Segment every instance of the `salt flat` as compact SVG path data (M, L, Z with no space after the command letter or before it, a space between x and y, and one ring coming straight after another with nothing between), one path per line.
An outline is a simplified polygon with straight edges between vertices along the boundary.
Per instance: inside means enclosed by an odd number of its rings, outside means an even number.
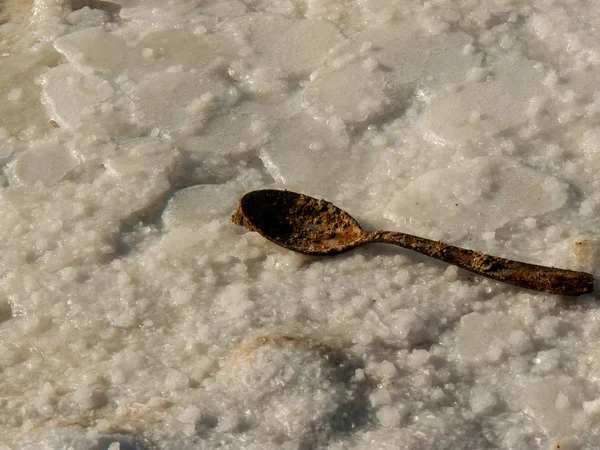
M407 232L522 261L598 273L600 170L600 14L595 1L486 1L179 0L37 0L32 3L0 0L0 407L0 450L101 449L595 449L600 447L600 315L596 294L570 299L510 287L395 247L372 244L335 257L319 258L291 253L229 222L240 195L257 188L285 188L332 201L355 216L367 229L381 228Z

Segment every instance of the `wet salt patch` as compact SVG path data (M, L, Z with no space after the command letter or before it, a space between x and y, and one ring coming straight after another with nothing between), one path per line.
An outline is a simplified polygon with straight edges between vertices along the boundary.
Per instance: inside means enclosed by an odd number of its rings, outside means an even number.
M560 244L556 246L556 254L552 259L552 263L555 264L554 260L558 261L558 258L569 262L569 266L574 269L585 271L592 273L596 271L597 266L598 244L591 236L576 236L576 237L563 240Z
M402 224L411 221L423 221L437 228L454 239L459 238L472 231L493 231L514 220L546 213L562 207L567 198L568 186L560 180L529 168L509 158L493 157L478 157L444 168L429 171L409 183L404 190L395 195L388 208L387 216L391 219Z

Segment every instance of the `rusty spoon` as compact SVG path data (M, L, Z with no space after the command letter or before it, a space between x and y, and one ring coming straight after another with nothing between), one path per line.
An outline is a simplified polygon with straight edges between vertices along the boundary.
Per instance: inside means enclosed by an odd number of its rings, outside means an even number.
M266 189L249 192L241 198L237 209L231 217L232 222L260 234L269 240L287 249L310 255L330 255L344 252L366 243L386 243L400 246L446 262L483 276L520 287L553 294L576 296L593 292L594 277L587 273L536 265L493 256L404 233L387 231L364 231L353 217L329 202L290 191Z

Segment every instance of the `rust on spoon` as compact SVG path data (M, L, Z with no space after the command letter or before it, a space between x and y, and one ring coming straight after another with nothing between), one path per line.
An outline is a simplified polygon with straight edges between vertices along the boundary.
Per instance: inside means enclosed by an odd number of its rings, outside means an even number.
M382 231L365 232L351 215L329 202L290 191L268 189L249 192L241 198L237 209L231 218L234 223L256 232L275 243L290 250L311 255L330 255L345 252L363 244L380 242L397 245L452 264L482 276L517 286L538 291L561 295L577 296L593 292L594 278L591 274L569 270L526 263L499 257L400 232Z
M355 247L362 237L363 233L355 219L329 202L303 195L299 195L290 191L267 190L249 192L241 199L238 207L231 218L233 223L239 225L256 232L284 247L300 253L315 255L323 255L340 253ZM258 195L253 193L260 193L261 203L255 202Z

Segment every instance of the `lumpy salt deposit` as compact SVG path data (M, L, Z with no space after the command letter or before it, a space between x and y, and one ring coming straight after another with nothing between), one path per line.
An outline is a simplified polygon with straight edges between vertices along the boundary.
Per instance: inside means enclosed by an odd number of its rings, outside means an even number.
M504 285L398 248L373 244L329 259L291 253L229 222L239 197L249 190L270 187L285 188L328 199L351 213L366 227L404 231L527 262L598 273L600 170L600 14L595 1L486 1L185 0L3 0L0 4L0 450L179 449L595 449L600 447L600 312L595 294L570 300Z

